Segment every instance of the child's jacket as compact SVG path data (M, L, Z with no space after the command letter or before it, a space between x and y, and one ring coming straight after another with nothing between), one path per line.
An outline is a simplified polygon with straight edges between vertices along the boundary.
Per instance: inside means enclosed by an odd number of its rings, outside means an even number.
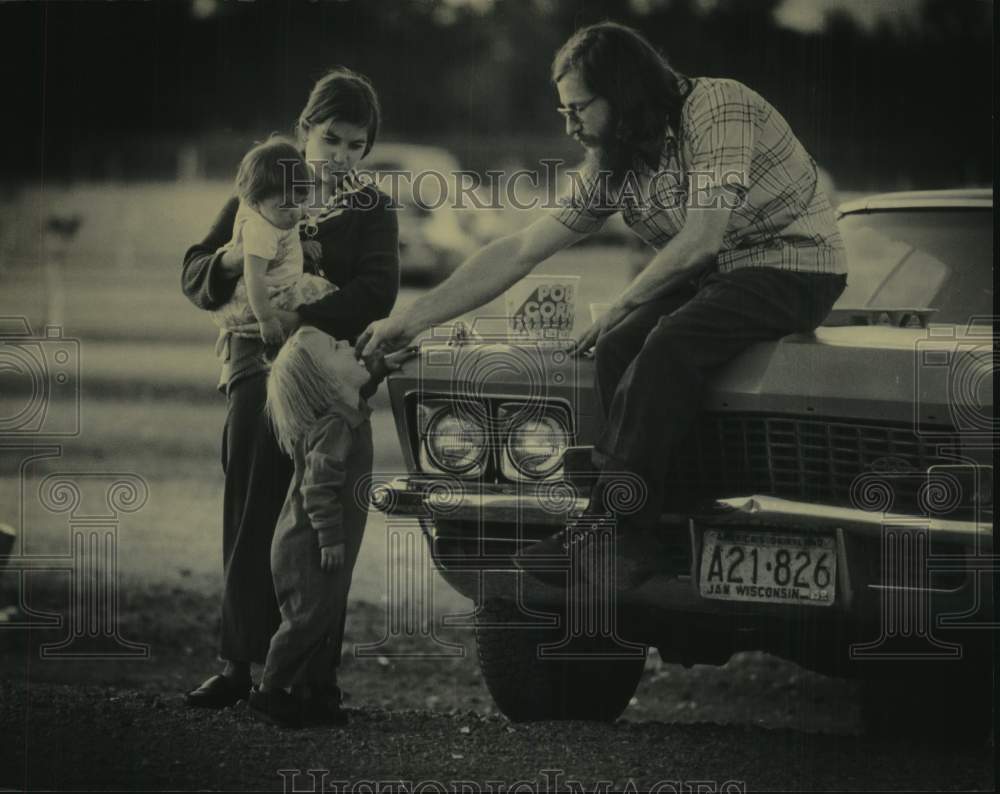
M343 402L335 401L328 415L319 420L295 445L293 452L294 472L285 502L276 524L276 534L295 525L309 525L316 531L318 546L331 546L344 542L348 526L352 528L363 526L367 515L367 488L357 488L358 483L371 474L373 457L370 418L371 410L363 400L354 409Z

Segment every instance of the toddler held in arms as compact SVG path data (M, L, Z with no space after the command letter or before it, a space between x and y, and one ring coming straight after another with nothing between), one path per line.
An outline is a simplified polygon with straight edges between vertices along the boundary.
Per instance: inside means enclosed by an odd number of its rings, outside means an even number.
M229 247L243 245L243 278L238 281L230 301L212 313L213 319L221 329L216 353L224 357L230 335L262 338L268 345L279 345L283 340L284 333L274 309L293 311L305 304L312 303L337 289L325 278L304 272L303 251L298 228L305 215L303 206L309 191L304 177L308 172L301 154L293 143L280 137L274 137L250 150L241 161L236 180L236 187L240 202Z

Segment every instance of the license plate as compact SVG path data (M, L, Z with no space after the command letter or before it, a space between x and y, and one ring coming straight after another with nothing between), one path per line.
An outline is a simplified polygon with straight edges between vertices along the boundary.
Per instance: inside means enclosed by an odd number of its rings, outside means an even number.
M836 565L835 540L830 537L739 531L706 530L704 534L699 583L700 593L704 598L774 604L792 604L830 606L835 601Z

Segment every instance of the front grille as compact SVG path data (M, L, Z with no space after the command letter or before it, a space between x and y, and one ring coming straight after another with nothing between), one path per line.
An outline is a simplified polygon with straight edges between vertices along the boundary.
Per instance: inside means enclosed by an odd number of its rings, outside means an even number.
M911 512L918 508L917 493L930 465L955 462L938 453L941 447L957 448L957 437L936 435L931 439L919 436L907 427L742 415L708 415L703 416L685 443L679 445L681 457L673 461L667 483L668 491L676 498L709 498L757 493L804 501L859 507L876 505L859 503L860 474L889 484L892 494L891 510Z

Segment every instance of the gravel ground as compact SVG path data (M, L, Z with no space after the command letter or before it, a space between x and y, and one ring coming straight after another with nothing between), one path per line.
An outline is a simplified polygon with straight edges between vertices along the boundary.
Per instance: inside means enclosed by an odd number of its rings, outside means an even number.
M39 645L59 639L59 632L0 631L0 736L0 786L21 790L313 790L337 791L337 781L350 781L356 791L389 790L388 781L407 781L412 791L422 782L437 781L448 791L499 791L525 781L523 791L572 790L577 781L589 791L605 780L611 790L645 790L661 781L681 782L713 781L719 790L985 790L993 788L993 752L987 744L960 747L900 740L870 740L859 733L855 686L813 674L764 654L740 654L722 668L669 666L652 652L636 697L617 724L575 723L512 724L496 712L478 672L471 632L447 629L444 638L465 645L467 654L452 659L355 657L355 647L383 637L384 611L373 604L355 603L350 619L341 676L352 721L346 729L281 730L255 721L243 704L217 713L187 709L180 693L216 667L210 653L194 649L213 647L217 601L213 594L153 588L130 593L121 617L122 636L151 643L151 658L138 661L45 660L38 655ZM431 647L418 636L405 639L400 649L416 653ZM46 602L34 593L33 606Z
M312 788L305 770L327 770L326 789L333 790L334 781L364 781L437 781L449 789L460 781L472 781L485 790L489 781L533 781L542 791L547 777L556 791L575 779L591 790L601 780L610 781L612 790L633 786L644 791L659 781L736 781L752 790L955 790L990 787L983 751L953 751L946 756L936 749L892 743L872 747L857 737L835 737L734 725L622 721L612 726L590 723L513 725L499 717L458 710L445 712L367 707L352 709L349 728L281 731L254 721L243 706L220 712L188 711L176 696L163 697L154 691L91 686L41 685L28 688L4 684L4 735L16 737L13 756L2 765L9 784L29 788L125 790L280 790L292 770L302 770L296 789ZM561 771L563 785L556 787L556 769Z

